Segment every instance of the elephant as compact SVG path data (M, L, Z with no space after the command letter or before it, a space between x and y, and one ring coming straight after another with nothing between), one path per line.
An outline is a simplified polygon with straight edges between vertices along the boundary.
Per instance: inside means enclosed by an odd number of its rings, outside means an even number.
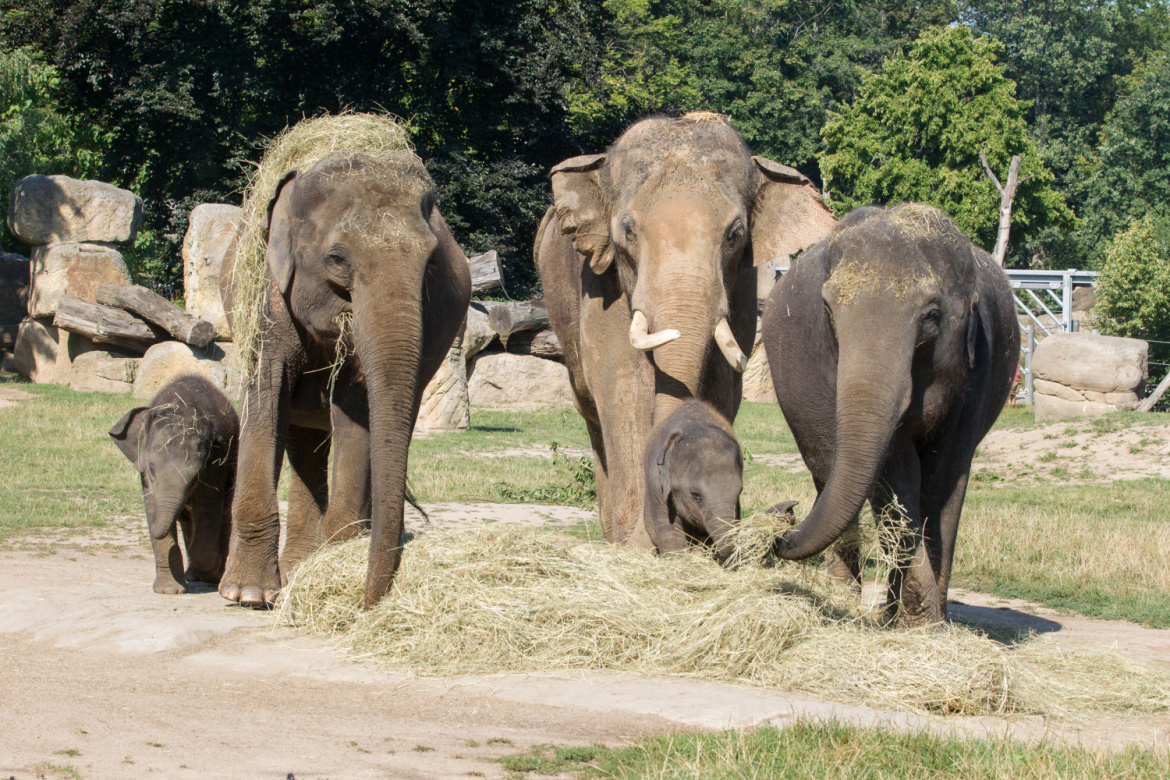
M364 602L370 608L386 594L399 565L407 483L407 458L422 391L440 366L466 315L471 293L469 264L435 205L435 186L419 158L410 152L339 151L302 170L289 170L271 193L266 222L268 290L255 372L245 391L238 485L233 510L235 525L226 570L218 591L228 600L256 606L272 603L296 563L326 542L356 535L361 519L370 518L370 548ZM278 559L279 519L276 488L284 452L291 466L286 544ZM225 274L220 285L227 311L233 310L233 274ZM333 450L333 480L326 479L330 446Z
M684 550L692 544L713 546L717 560L725 560L731 555L735 524L741 515L739 501L743 485L743 455L733 429L715 409L705 402L691 399L683 402L654 429L646 446L644 461L646 488L646 531L659 553Z
M108 431L115 444L139 472L156 571L153 590L162 594L184 594L193 579L214 585L220 581L224 569L231 529L231 507L236 472L239 420L229 400L214 384L199 375L184 375L166 384L154 397L149 406L131 409ZM176 525L181 527L187 554L186 571L178 544Z
M802 559L822 552L855 523L865 499L892 532L885 537L896 562L889 577L887 609L898 625L927 625L944 621L957 532L975 448L995 421L1008 396L1019 356L1019 330L1011 287L1001 268L969 241L941 211L914 203L889 208L865 207L848 214L829 237L798 258L769 296L763 313L762 338L780 405L819 494L806 519L779 538L774 552L784 559ZM829 557L830 571L859 583L857 547L852 545Z
M709 402L726 420L734 421L742 395L741 373L747 360L740 346L754 344L756 316L756 265L785 257L825 236L836 221L809 180L796 170L751 154L741 136L717 114L697 112L679 118L651 117L629 127L605 153L572 157L550 169L554 203L541 222L533 250L552 326L562 346L577 409L586 422L594 456L600 519L605 540L651 548L644 517L645 477L641 462L651 430L683 401L694 397Z

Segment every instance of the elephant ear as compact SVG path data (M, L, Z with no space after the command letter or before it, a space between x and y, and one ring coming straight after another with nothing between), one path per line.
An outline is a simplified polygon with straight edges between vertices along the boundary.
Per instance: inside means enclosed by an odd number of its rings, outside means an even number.
M786 264L790 257L827 236L835 225L837 220L809 179L795 169L759 156L752 156L757 172L757 188L751 223L751 239L754 265L758 266L766 262Z
M587 258L593 273L603 274L612 264L615 250L609 236L607 199L600 177L600 170L606 160L606 154L596 154L570 158L553 167L550 172L555 208L563 233L573 235L573 244L576 251Z
M656 460L657 468L658 483L663 501L669 504L669 498L671 490L671 484L669 460L670 451L681 436L681 431L676 431L671 433Z
M137 407L127 412L109 431L109 435L120 450L140 471L139 462L140 445L145 433L149 428L152 415L148 407Z
M281 294L286 294L291 284L294 267L294 261L291 249L291 219L289 213L291 198L299 171L293 170L286 173L277 185L267 207L266 213L261 226L268 234L266 253L267 262Z

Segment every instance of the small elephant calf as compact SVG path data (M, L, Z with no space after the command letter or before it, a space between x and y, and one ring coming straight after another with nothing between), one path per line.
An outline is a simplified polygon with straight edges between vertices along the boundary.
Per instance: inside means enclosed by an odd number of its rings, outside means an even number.
M218 584L224 570L231 530L231 505L235 479L239 420L230 402L219 389L201 376L189 375L174 380L157 393L150 406L132 409L111 428L108 435L140 472L146 513L156 567L154 592L166 594L186 594L189 579ZM187 553L186 572L178 544L176 524L181 525Z
M660 553L685 549L689 543L713 545L718 559L725 560L732 551L732 531L740 515L739 499L742 489L743 456L732 427L713 407L702 401L688 399L654 429L648 441L644 457L646 480L645 523L648 534Z

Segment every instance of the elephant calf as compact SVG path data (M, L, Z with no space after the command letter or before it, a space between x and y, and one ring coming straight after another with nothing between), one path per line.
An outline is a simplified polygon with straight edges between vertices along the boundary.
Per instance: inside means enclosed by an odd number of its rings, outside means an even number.
M731 554L732 531L739 516L739 499L742 488L743 456L732 427L710 404L692 399L682 403L654 429L648 441L644 457L646 492L646 529L657 550L661 553L685 549L689 543L713 545L720 561Z
M156 566L154 592L168 594L186 594L188 579L217 584L223 574L231 528L231 496L234 487L239 420L229 401L220 390L201 376L187 375L168 383L153 399L150 406L131 409L109 430L109 436L140 472L147 520ZM188 566L185 573L178 545L176 524L182 526Z

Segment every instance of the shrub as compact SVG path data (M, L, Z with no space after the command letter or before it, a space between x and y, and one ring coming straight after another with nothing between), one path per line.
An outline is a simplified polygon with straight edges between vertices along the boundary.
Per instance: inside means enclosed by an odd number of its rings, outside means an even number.
M1147 215L1113 238L1105 252L1103 266L1098 285L1098 303L1095 309L1101 331L1106 334L1164 341L1170 341L1170 217ZM1170 352L1168 345L1151 344L1151 359L1169 363L1166 357Z

